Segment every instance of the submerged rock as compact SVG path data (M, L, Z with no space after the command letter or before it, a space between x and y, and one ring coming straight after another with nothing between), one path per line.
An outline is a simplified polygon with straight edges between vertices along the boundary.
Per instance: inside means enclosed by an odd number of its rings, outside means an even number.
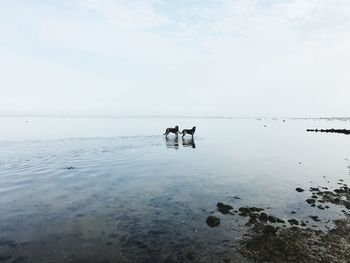
M310 204L314 204L315 202L315 200L310 198L311 199L307 199L306 202Z
M298 192L304 192L304 189L298 187L299 188L294 189Z
M223 214L228 214L233 207L231 205L227 205L221 202L217 203L217 205L218 211L222 213Z
M216 227L220 225L220 219L214 216L208 216L207 221L207 225L210 227Z
M319 205L316 207L322 210L326 209L321 205Z
M322 220L318 218L320 217L316 216L308 216L315 221L317 221L317 222Z
M253 207L241 207L240 206L239 211L243 213L260 212L264 210L263 208Z
M239 210L240 212L245 213L249 213L250 212L249 208L245 207L240 207Z

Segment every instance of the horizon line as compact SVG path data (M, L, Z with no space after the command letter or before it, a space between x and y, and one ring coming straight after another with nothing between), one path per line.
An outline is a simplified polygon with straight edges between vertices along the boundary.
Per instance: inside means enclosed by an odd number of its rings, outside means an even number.
M190 119L194 118L203 119L350 119L350 116L341 117L337 116L329 117L324 116L318 117L296 117L274 116L275 117L267 116L239 116L217 115L200 115L202 116L194 115L70 115L62 114L64 115L56 114L1 114L0 112L0 117L34 117L57 118L116 118L114 119L123 118L186 118Z

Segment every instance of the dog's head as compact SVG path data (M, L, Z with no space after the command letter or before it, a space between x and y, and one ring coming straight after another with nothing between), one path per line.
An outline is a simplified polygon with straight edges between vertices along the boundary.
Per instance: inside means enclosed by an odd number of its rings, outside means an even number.
M196 126L193 126L192 130L195 131L196 130Z
M176 125L175 128L177 130L180 128Z

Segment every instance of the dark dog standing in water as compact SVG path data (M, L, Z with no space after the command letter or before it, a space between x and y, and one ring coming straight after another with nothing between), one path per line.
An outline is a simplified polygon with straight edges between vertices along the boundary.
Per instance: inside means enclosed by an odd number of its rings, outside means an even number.
M183 137L187 134L191 135L193 139L194 134L196 130L196 129L195 125L192 129L185 129L181 132L179 133L182 134L182 138Z
M167 135L165 136L167 137L169 133L174 133L177 137L179 132L179 127L177 126L174 127L176 128L167 128L166 131L163 135Z

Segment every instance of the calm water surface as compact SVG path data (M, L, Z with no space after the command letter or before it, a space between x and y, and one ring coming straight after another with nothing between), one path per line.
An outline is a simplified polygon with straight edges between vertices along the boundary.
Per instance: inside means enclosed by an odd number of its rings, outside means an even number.
M338 134L306 133L306 128L350 128L350 122L315 120L285 120L227 119L105 118L69 118L1 117L0 150L0 262L206 262L247 262L238 252L240 238L249 229L245 225L247 219L236 215L222 215L216 209L216 202L230 203L236 210L242 206L255 206L265 208L269 213L284 219L289 219L291 210L298 212L292 217L302 220L316 213L323 221L314 227L324 228L326 219L342 217L336 207L321 211L306 204L307 192L297 193L295 187L325 186L334 188L340 178L349 183L350 155L350 136ZM162 135L164 128L177 125L184 128L198 127L195 139L176 139L170 135L167 141ZM221 225L211 229L206 223L206 219L210 214L221 218Z

